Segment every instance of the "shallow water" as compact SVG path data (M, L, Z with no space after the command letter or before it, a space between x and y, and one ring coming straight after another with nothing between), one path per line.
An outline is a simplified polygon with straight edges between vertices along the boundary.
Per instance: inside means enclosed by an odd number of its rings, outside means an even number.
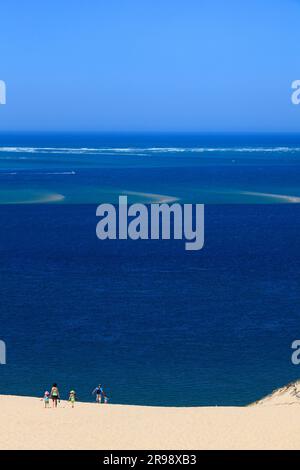
M205 136L184 135L180 136L164 135L52 135L29 136L0 135L0 203L64 203L71 204L84 203L117 202L119 194L129 194L132 201L153 202L168 200L178 200L182 202L223 203L300 203L300 138L292 135L273 136L255 135L216 136L216 135Z

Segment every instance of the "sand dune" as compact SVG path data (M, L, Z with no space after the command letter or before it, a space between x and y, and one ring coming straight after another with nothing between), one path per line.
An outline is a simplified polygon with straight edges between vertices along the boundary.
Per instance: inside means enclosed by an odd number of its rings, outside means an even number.
M300 405L300 380L289 384L283 387L276 390L269 395L254 403L250 406L260 405L269 406L281 406L286 405L284 406L295 405Z
M109 450L142 449L166 450L179 449L300 449L300 402L294 389L300 387L300 382L283 388L252 406L243 408L234 407L196 408L167 408L77 403L75 410L63 401L58 409L44 409L42 401L36 398L0 396L0 449L105 449Z

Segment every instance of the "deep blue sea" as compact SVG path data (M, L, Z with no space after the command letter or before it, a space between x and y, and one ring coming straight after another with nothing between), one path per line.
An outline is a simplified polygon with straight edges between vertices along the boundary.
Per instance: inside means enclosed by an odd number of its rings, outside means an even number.
M146 135L11 135L0 135L0 338L7 343L7 365L0 367L0 393L40 396L56 380L64 397L73 387L82 401L92 401L91 391L98 383L102 383L112 403L185 406L246 404L299 377L300 368L291 364L291 343L300 337L300 204L300 136L286 135ZM120 194L127 194L132 201L157 202L170 198L182 202L205 203L205 247L199 252L186 252L182 241L101 241L96 238L96 206L102 202L116 202Z

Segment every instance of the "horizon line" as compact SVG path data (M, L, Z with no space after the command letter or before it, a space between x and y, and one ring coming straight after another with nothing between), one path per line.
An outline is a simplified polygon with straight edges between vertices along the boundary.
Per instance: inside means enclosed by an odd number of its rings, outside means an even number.
M256 131L239 131L241 130L233 131L209 131L193 130L189 131L185 130L114 130L59 130L51 129L49 130L0 130L0 135L9 134L95 134L99 135L112 134L141 134L148 135L152 134L171 135L300 135L300 131L267 131L262 130Z

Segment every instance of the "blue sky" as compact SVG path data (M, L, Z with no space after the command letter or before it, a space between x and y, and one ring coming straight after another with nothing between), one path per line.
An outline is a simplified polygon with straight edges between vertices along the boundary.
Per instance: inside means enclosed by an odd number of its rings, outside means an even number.
M0 106L0 130L153 131L300 131L300 107L291 105L291 81L300 78L300 27L300 3L296 0L149 0L54 0L41 2L37 0L12 0L0 3L0 78L7 83L7 106Z

